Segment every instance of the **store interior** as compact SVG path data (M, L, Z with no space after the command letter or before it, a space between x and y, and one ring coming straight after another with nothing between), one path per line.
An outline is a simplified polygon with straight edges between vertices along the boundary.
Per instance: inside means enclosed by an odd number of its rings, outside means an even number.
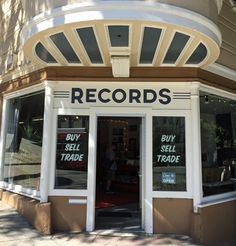
M97 157L96 180L96 216L95 225L96 229L109 229L133 231L140 230L141 224L140 187L140 138L141 118L133 117L98 117L97 144ZM108 156L112 156L112 157L111 166L107 160ZM111 150L113 153L109 155Z

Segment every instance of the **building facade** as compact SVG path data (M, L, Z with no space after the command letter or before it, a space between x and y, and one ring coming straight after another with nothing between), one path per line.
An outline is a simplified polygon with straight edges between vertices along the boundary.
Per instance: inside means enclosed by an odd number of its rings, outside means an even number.
M0 58L0 92L1 131L0 148L0 175L1 199L13 205L28 218L35 227L48 234L54 230L67 231L92 231L100 229L109 229L125 231L142 231L148 233L176 233L187 234L207 245L217 245L222 242L235 243L236 211L236 2L232 0L201 0L197 1L167 0L146 1L62 0L58 1L50 0L33 1L21 0L1 0L0 15L1 19Z

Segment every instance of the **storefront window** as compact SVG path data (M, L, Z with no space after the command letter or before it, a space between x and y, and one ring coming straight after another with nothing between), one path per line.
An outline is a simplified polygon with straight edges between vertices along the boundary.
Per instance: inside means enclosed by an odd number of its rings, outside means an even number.
M201 92L200 97L201 127L201 140L202 164L203 196L206 196L228 192L236 190L236 101L231 100L214 95Z
M56 162L55 187L57 189L87 189L87 174L88 152L88 140L89 118L88 116L64 116L58 116L57 142Z
M185 117L153 117L153 190L160 191L186 191L186 175L185 152Z
M43 129L44 107L44 91L39 93L27 95L9 100L9 110L7 122L6 145L4 163L4 181L10 184L17 185L23 186L21 187L39 190L41 164L42 146Z

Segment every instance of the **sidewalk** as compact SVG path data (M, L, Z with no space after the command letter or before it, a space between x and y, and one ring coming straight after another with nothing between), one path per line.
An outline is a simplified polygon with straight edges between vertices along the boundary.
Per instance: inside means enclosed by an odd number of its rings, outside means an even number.
M186 236L174 235L153 235L155 236L117 234L115 235L105 235L101 232L94 232L89 234L83 233L57 233L53 235L47 236L41 235L39 232L32 228L22 216L18 214L16 210L12 208L0 201L0 245L9 246L19 246L23 245L36 246L68 246L66 245L72 246L76 245L81 246L89 245L94 246L141 246L148 245L146 246L159 245L191 245L189 246L200 245L198 244L194 244L190 238Z

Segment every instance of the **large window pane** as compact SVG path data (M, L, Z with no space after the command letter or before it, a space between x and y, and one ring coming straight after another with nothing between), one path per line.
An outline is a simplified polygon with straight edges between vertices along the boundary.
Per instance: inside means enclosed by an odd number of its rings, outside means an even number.
M42 149L43 124L44 110L44 92L40 92L40 93L28 95L12 99L9 102L9 111L7 123L6 145L4 165L4 181L16 185L20 185L25 188L29 188L39 190L40 172Z
M202 171L203 191L203 196L206 196L228 192L236 190L236 118L236 101L230 100L214 95L207 94L202 92L200 95L201 128Z
M186 191L186 175L185 152L185 117L153 117L153 190L164 191Z
M88 140L89 118L88 116L58 116L57 142L56 164L56 168L55 189L87 189L87 173L88 151Z

